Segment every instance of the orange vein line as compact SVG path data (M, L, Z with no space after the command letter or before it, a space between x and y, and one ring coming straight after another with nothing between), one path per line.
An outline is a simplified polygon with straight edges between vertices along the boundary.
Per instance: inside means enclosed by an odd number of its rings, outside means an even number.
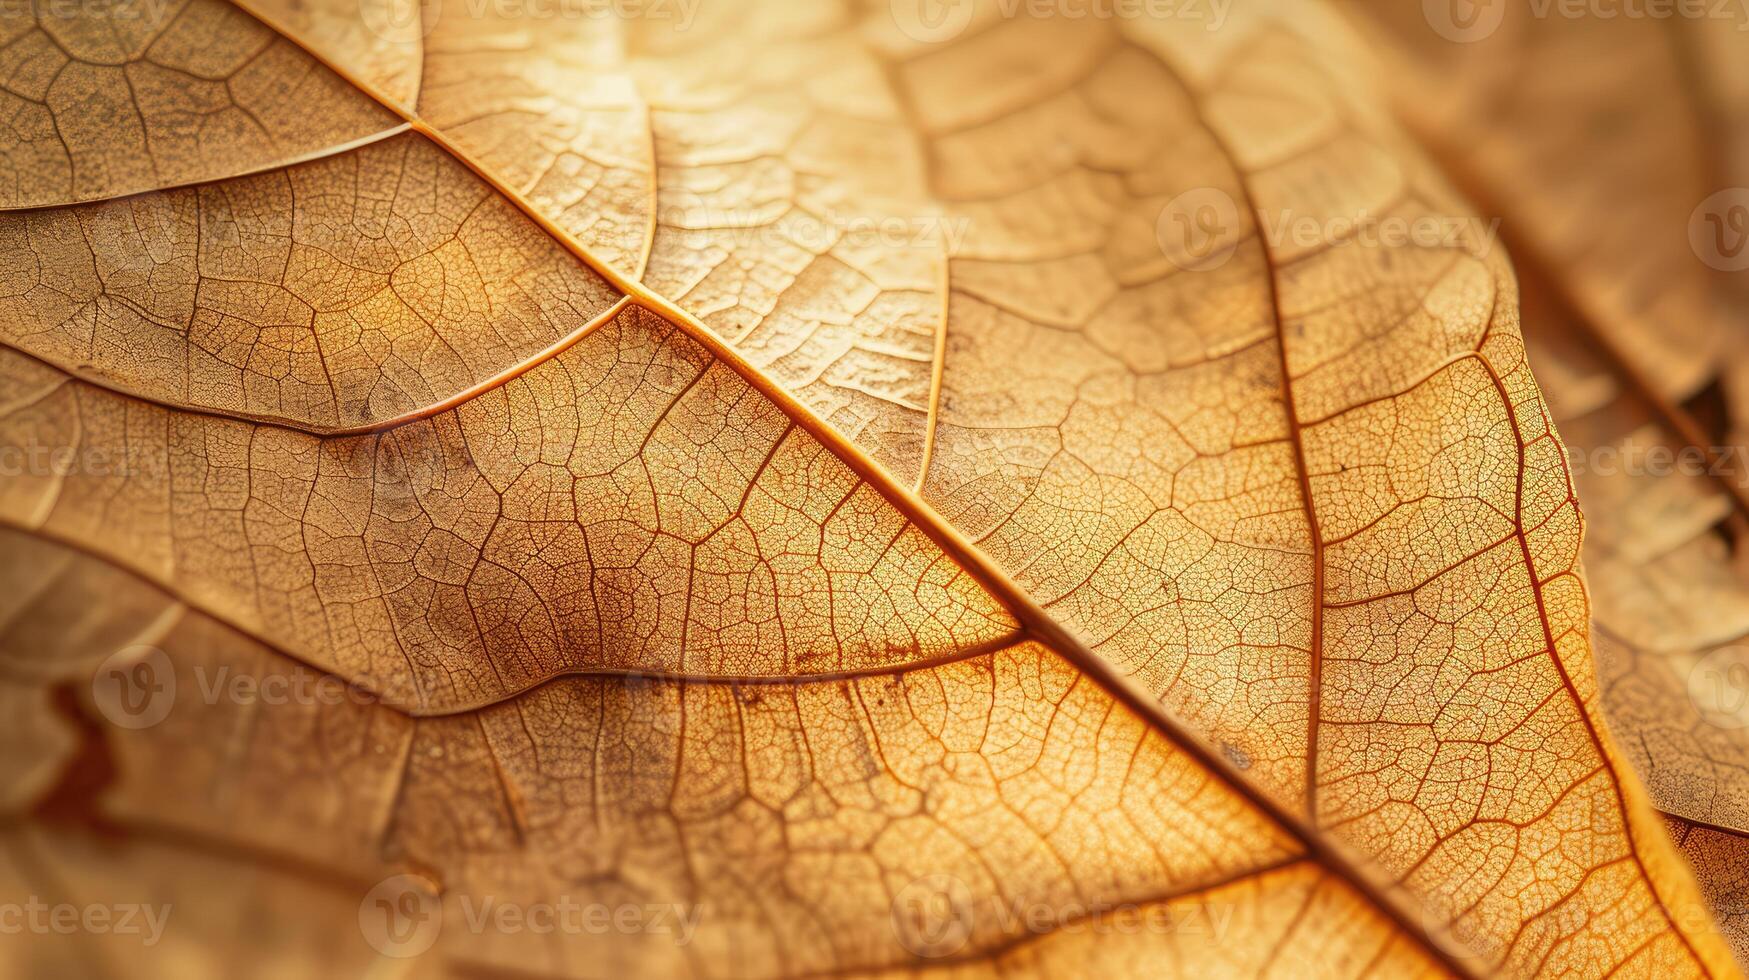
M645 239L632 277L641 281L646 273L653 250L655 236L658 224L659 191L658 180L659 168L653 109L645 98L643 107L646 133L648 137L648 158L650 167L647 198L649 211L645 228Z
M100 376L79 374L6 340L0 340L0 345L82 383L140 401L158 405L173 411L290 430L321 438L334 438L375 434L442 413L498 388L556 357L617 316L631 303L631 297L622 295L618 300L580 326L543 349L504 369L440 400L385 419L348 426L319 426L280 416L230 411L204 406L182 404L162 397L134 391L128 386Z
M0 213L14 213L56 210L98 204L180 189L204 186L251 176L273 173L295 166L334 157L387 139L410 130L410 125L404 120L388 128L347 141L216 177L206 177L59 203L42 205L0 206Z
M1740 839L1749 839L1749 830L1742 829L1728 825L1697 819L1659 807L1653 807L1662 815L1671 819L1690 825L1694 828L1729 836Z
M941 258L939 295L941 300L934 340L934 349L926 419L925 437L914 490L920 494L926 482L935 444L945 364L947 332L950 301L950 282L951 274L950 259L944 242Z
M1476 359L1487 374L1507 416L1519 452L1516 473L1514 528L1550 660L1560 681L1570 697L1589 740L1603 765L1603 771L1616 788L1616 808L1628 845L1629 856L1637 867L1669 928L1681 941L1698 966L1710 975L1707 958L1702 956L1685 930L1679 927L1646 866L1634 837L1634 822L1628 807L1629 785L1615 763L1615 755L1604 745L1604 739L1559 652L1557 640L1552 631L1544 593L1544 583L1540 581L1524 527L1523 507L1526 445L1516 409L1502 378L1490 360L1484 355ZM1577 507L1577 502L1569 489L1568 504Z
M1285 322L1278 287L1279 272L1266 235L1256 235L1265 270L1265 281L1276 338L1283 404L1299 490L1310 539L1312 569L1308 677L1308 710L1305 757L1306 813L1313 826L1318 826L1318 763L1317 742L1321 708L1323 653L1323 618L1325 602L1325 546L1313 494L1303 441L1303 427L1298 412L1288 358ZM1259 230L1265 226L1265 218L1255 199L1246 173L1232 147L1206 116L1202 102L1177 68L1162 57L1156 59L1175 80L1189 100L1197 122L1231 166L1245 204Z

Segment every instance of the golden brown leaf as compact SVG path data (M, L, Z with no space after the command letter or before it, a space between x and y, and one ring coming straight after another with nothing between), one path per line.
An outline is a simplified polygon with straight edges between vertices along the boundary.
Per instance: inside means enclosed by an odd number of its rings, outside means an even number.
M62 300L25 294L0 374L5 444L69 447L115 464L49 468L0 492L0 519L82 579L130 569L136 633L156 627L177 671L320 669L384 699L331 714L221 702L112 745L113 782L49 795L124 824L166 821L211 840L421 870L449 895L677 902L711 912L694 943L529 944L520 936L472 936L461 956L504 967L784 974L909 968L922 953L892 920L913 884L946 874L965 892L973 928L941 964L967 970L1284 973L1730 971L1693 888L1599 726L1576 556L1580 524L1556 440L1516 336L1516 289L1504 257L1472 226L1434 246L1285 241L1274 218L1460 220L1467 213L1383 118L1337 25L1256 12L1216 34L1179 23L989 19L945 44L908 40L887 14L775 3L726 12L698 35L640 24L620 49L591 28L422 16L423 42L373 42L331 4L264 9L416 131L286 169L132 202L11 216L9 261L36 261L36 227L71 251L44 270L120 267ZM1228 906L1239 931L1210 947L1160 929L1118 939L1067 928L1072 903ZM1171 209L1187 195L1233 208L1204 262L1173 262ZM860 242L850 233L870 216L935 238ZM1018 903L1057 916L1016 936L997 912ZM410 175L407 200L334 175ZM607 64L598 94L549 69ZM272 792L309 784L309 803L279 808ZM82 255L70 229L105 228Z
M1392 940L1364 899L1136 715L1035 643L911 671L798 684L722 684L648 676L563 678L482 710L411 718L355 689L321 703L277 703L270 694L324 678L100 561L8 531L10 552L56 570L56 602L88 603L105 594L118 614L93 630L118 645L145 641L172 652L180 690L249 683L261 698L183 700L164 722L113 741L115 775L97 819L196 849L219 842L269 865L286 862L386 874L396 861L436 870L456 892L538 904L581 886L594 901L682 901L699 931L684 950L656 941L644 949L569 944L535 955L514 937L470 936L466 903L446 901L446 959L589 974L606 956L630 969L710 971L709 962L733 950L739 974L778 974L897 965L923 937L894 932L890 908L909 883L945 877L977 901L966 922L979 925L941 951L969 964L1000 955L1006 969L1042 971L1089 954L1082 936L1020 938L998 931L1004 915L1103 905L1173 916L1186 928L1141 936L1132 947L1101 950L1131 971L1148 961L1247 974L1352 974L1371 961L1406 969L1420 958L1408 936ZM106 641L64 641L47 651L20 636L0 650L8 667L62 665ZM148 636L116 636L127 620L158 624Z

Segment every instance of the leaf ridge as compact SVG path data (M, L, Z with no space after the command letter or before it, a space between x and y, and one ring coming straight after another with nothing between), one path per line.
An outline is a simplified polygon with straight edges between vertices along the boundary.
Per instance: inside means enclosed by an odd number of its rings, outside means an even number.
M630 297L622 295L620 299L549 345L487 377L441 399L385 419L348 426L310 424L286 417L189 404L134 390L129 386L96 374L75 373L11 341L0 339L0 346L76 381L142 402L153 404L180 413L247 422L259 426L296 432L320 438L334 438L378 434L449 411L497 389L560 355L621 314L630 305Z
M225 174L157 184L149 191L134 190L83 198L74 202L18 205L0 204L0 214L46 211L108 203L146 195L205 186L248 177L274 173L296 166L338 156L391 138L411 130L411 126L404 121L373 133Z
M1320 719L1323 659L1323 616L1325 605L1325 543L1313 497L1299 414L1288 360L1285 321L1279 294L1279 269L1267 235L1257 235L1263 261L1270 312L1275 336L1281 382L1281 396L1302 506L1308 525L1312 569L1308 679L1308 718L1305 768L1306 812L1315 827L1318 811L1317 799L1318 729ZM1260 229L1264 220L1252 190L1250 178L1222 133L1208 119L1202 102L1181 72L1163 56L1155 59L1186 94L1197 123L1231 165L1243 197L1243 203Z

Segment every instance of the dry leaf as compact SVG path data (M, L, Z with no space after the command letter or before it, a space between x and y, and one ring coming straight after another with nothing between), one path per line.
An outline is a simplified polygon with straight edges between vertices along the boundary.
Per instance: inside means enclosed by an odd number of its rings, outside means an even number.
M214 153L98 200L73 179L52 206L0 216L10 274L0 371L0 445L65 451L0 489L0 519L23 578L7 615L5 657L26 738L68 759L45 796L41 766L7 773L18 824L134 835L156 826L220 855L424 877L444 897L354 892L361 929L390 956L429 936L440 945L420 966L579 973L782 975L938 967L1036 974L1732 973L1696 890L1600 725L1577 559L1580 524L1561 455L1517 336L1516 287L1504 255L1383 116L1357 46L1315 5L1248 10L1217 31L1182 21L980 17L954 38L907 37L898 10L773 3L700 6L696 22L517 22L498 8L262 4L259 12L357 85L322 122L388 110L393 122L317 148L275 138L242 163ZM469 926L484 896L521 908L564 899L697 915L695 932L543 936ZM339 704L204 695L225 668L276 691L308 674L350 684ZM175 679L164 719L136 731L89 725L137 682ZM204 53L248 49L259 26L190 0ZM435 927L372 934L374 903L413 902ZM1450 231L1436 242L1372 240L1373 219ZM1114 904L1154 918L1150 929L1100 928ZM1181 925L1221 912L1218 936ZM223 907L191 928L222 935Z

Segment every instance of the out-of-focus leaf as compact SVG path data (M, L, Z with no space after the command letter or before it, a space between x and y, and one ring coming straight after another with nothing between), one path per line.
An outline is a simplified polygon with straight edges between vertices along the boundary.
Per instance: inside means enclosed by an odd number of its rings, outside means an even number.
M1741 332L1741 286L1698 259L1689 237L1702 203L1749 175L1741 147L1726 146L1731 99L1742 107L1748 12L1712 4L1708 18L1573 16L1561 8L1511 2L1484 5L1453 2L1452 11L1478 10L1480 38L1454 43L1434 26L1441 5L1365 0L1354 6L1381 36L1399 111L1485 213L1499 217L1516 261L1579 315L1582 329L1620 355L1642 385L1676 402L1692 396L1721 371Z

